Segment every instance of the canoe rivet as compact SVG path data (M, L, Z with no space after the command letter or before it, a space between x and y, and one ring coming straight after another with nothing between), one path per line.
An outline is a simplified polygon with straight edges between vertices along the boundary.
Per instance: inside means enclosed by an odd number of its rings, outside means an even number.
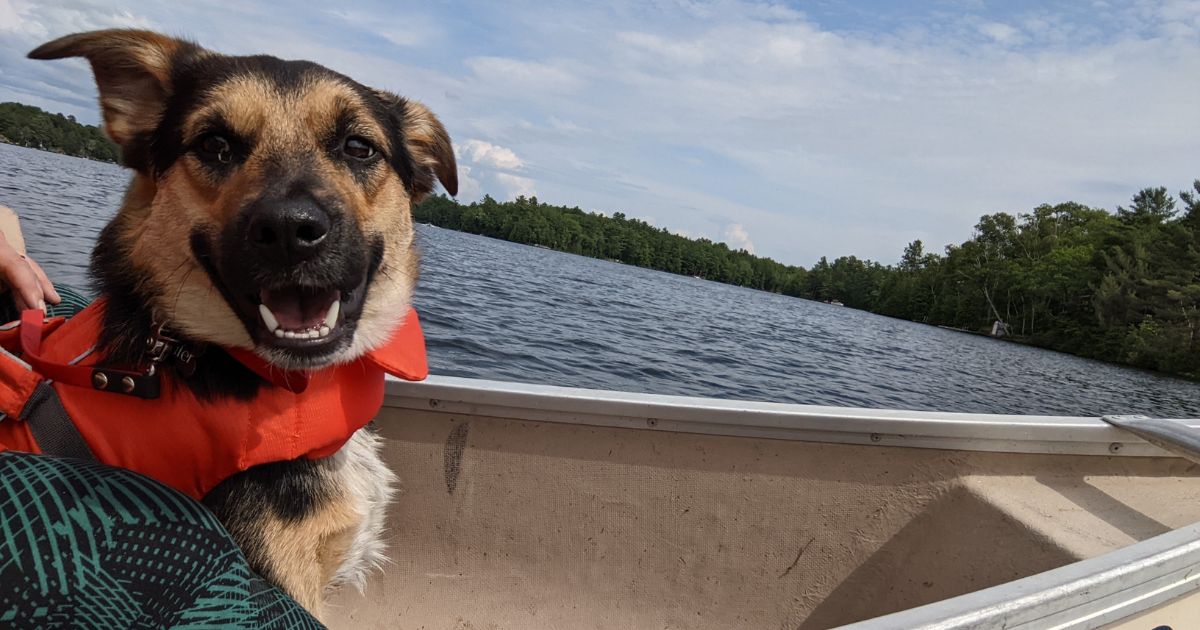
M882 440L882 436L880 434L874 433L870 435L870 440L873 442L879 442Z
M430 399L429 402L429 406L432 408L438 408L440 404L440 401L436 399Z
M1119 452L1122 448L1122 444L1118 442L1114 442L1109 445L1109 452L1114 454Z
M132 377L128 376L123 376L121 382L122 388L122 392L128 394L132 393L134 391L136 384Z
M656 427L658 424L658 420L653 418L649 418L646 422L648 427Z
M94 388L102 390L106 388L108 381L107 375L102 372L95 372L93 375L93 384Z

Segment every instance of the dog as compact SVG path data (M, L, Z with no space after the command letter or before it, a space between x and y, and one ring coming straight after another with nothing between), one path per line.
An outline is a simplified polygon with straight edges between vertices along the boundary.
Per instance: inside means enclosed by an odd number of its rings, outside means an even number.
M167 374L202 400L253 400L273 384L230 357L234 349L248 350L280 372L311 371L347 364L385 343L409 310L418 272L411 207L440 184L452 195L457 193L457 169L451 140L440 120L421 103L368 87L320 65L265 56L227 56L176 38L142 30L106 30L69 35L32 50L31 59L86 58L93 68L106 133L120 147L123 164L134 173L117 215L99 234L90 269L106 305L96 350L110 364L136 365L145 360L146 341L166 326L193 353L194 361L163 365ZM333 456L259 464L222 481L202 498L240 545L253 569L319 617L326 592L339 584L362 584L368 570L383 560L382 526L395 479L381 460L379 438L367 427L356 432Z

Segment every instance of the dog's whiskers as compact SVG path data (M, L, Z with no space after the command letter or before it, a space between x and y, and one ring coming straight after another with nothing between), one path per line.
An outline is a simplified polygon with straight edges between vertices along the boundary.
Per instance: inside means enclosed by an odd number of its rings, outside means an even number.
M177 287L175 298L172 308L172 312L177 312L184 287L191 274L197 267L193 264L186 270ZM185 259L168 275L168 279L174 276L181 269L191 261L189 259Z

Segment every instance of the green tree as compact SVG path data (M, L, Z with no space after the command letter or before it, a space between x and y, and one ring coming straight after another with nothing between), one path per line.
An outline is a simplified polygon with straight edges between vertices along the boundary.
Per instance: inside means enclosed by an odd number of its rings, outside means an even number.
M98 127L79 124L74 117L48 113L36 107L17 103L0 103L0 141L23 146L110 162L116 162L120 155L115 144L110 141Z

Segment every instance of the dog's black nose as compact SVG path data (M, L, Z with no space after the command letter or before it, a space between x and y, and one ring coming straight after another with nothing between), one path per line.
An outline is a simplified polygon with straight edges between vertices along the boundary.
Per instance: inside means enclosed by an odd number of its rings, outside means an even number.
M303 197L286 199L257 204L252 210L248 225L248 241L265 256L280 263L293 264L312 258L320 251L322 244L330 230L331 222L329 215L311 198Z

